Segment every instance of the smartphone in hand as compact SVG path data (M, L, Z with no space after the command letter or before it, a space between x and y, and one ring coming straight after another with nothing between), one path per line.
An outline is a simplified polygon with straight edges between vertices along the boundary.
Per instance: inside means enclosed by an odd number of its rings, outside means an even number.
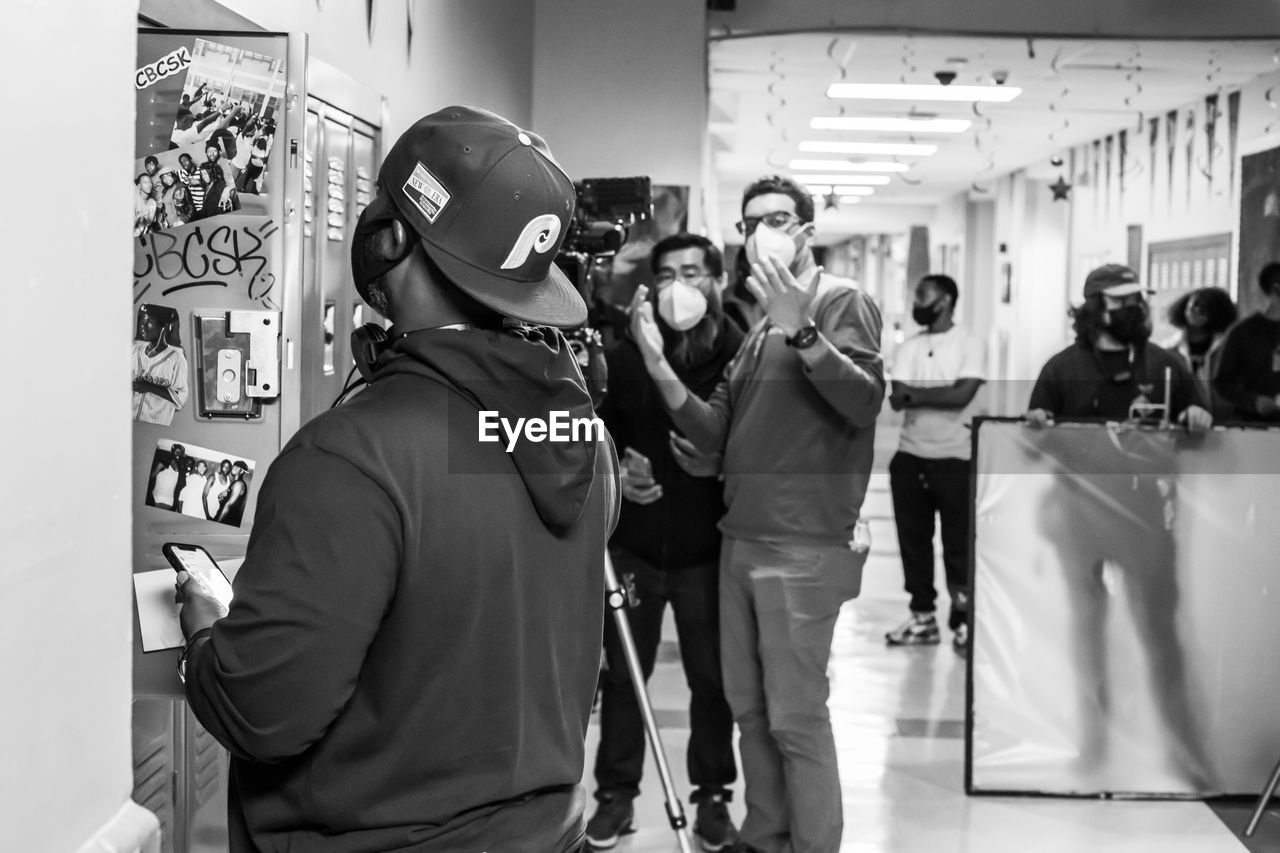
M626 447L623 454L622 464L630 476L641 481L652 482L653 478L652 464L650 459L632 448Z
M210 554L202 546L170 542L162 545L162 552L176 572L185 571L196 578L223 605L229 607L233 594L230 582Z

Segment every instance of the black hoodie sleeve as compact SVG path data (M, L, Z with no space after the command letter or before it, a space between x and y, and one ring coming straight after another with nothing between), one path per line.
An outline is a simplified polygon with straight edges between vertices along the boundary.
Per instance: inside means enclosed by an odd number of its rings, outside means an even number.
M299 754L321 738L346 705L370 645L393 595L400 555L401 520L391 500L377 484L345 460L309 445L288 450L273 462L263 483L246 558L233 584L234 597L228 616L215 623L210 640L194 650L189 658L186 694L198 719L233 755L269 763Z

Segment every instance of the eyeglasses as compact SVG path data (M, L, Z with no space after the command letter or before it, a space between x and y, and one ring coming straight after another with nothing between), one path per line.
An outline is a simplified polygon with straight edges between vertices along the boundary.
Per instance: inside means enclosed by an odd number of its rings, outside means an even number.
M794 222L802 222L801 218L794 213L787 211L773 211L758 217L745 217L735 225L740 234L749 235L754 232L760 223L763 222L770 227L777 229L785 229Z
M654 284L660 288L668 286L678 279L689 285L695 284L709 277L710 273L700 267L692 266L681 267L679 273L669 268L660 270L654 274Z

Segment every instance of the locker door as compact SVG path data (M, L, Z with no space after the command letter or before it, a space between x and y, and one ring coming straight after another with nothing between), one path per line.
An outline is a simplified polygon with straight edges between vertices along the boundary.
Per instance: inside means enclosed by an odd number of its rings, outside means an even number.
M294 356L301 318L302 202L306 35L142 29L138 36L137 111L132 296L136 311L130 328L119 329L134 357L132 484L120 489L131 501L135 599L133 738L135 799L161 816L163 851L225 851L227 754L195 720L186 705L176 671L177 648L164 618L171 615L173 570L160 550L166 541L203 545L232 574L247 544L261 481L273 459L299 425L299 373Z
M380 321L356 294L350 274L350 241L360 212L370 199L377 166L378 131L375 126L315 97L308 99L307 112L308 128L316 127L308 139L308 151L312 153L307 204L312 217L306 239L306 259L302 356L304 393L302 404L304 421L328 409L351 377L350 333L358 323Z

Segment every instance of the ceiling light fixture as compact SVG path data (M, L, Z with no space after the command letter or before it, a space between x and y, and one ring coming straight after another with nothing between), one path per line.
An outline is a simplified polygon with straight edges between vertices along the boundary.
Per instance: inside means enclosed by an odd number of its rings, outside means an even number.
M820 174L798 174L794 176L797 180L806 184L837 184L870 186L885 185L890 182L890 177L886 175L863 175L848 173L822 173Z
M828 98L880 100L937 101L966 102L1009 102L1021 94L1021 88L1008 86L954 85L944 86L925 84L834 83L827 89Z
M937 152L937 146L932 144L916 143L853 142L837 141L823 141L811 140L799 142L799 151L811 153L832 153L895 156L929 156Z
M913 118L860 116L851 117L838 116L819 116L812 119L810 125L814 129L927 133L960 133L971 127L972 121L964 119Z
M790 161L789 168L793 170L834 170L856 172L905 172L911 168L908 164L902 163L873 161L855 162L844 160L820 159L794 159Z
M834 189L838 194L845 195L851 195L866 196L874 193L874 188L867 186L856 186L806 183L803 185L810 193L816 196L824 196L831 193Z

